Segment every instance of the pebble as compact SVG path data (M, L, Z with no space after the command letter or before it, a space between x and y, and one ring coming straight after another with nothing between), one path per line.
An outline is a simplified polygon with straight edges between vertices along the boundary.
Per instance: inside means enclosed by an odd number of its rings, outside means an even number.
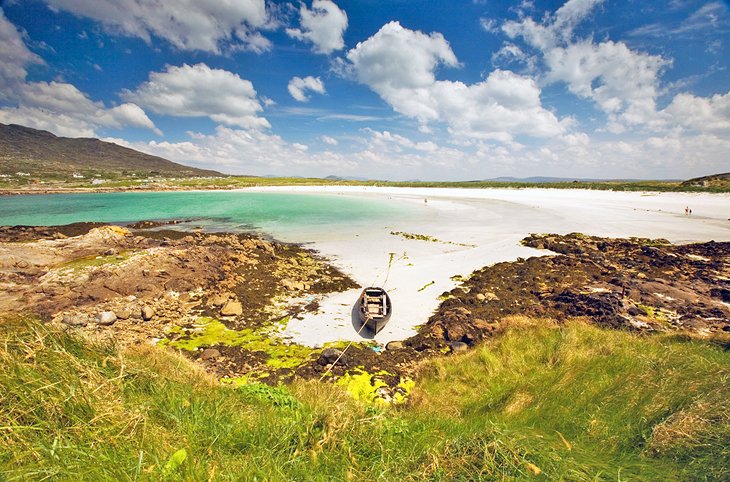
M82 327L88 325L88 315L84 314L70 314L68 315L64 315L62 319L62 323L74 327Z
M403 342L399 341L392 341L386 344L386 350L399 350L404 348Z
M466 343L462 342L454 342L450 343L451 352L454 353L458 353L465 352L468 350L468 346Z
M203 351L200 356L200 359L205 360L213 360L220 357L221 355L220 351L214 348L208 348L204 350Z
M221 316L240 316L243 312L243 308L241 303L233 300L228 300L223 306L220 311Z
M110 311L102 311L97 315L96 319L96 323L103 326L108 326L113 324L117 321L117 317L115 313Z
M147 321L151 320L155 313L154 309L152 307L148 306L144 306L141 310L142 320Z
M328 348L323 350L318 361L319 365L328 365L334 363L343 352L341 350L333 348ZM346 364L346 357L342 357L338 362L342 364Z
M125 320L130 318L132 314L130 309L125 307L125 308L116 309L114 313L118 319Z

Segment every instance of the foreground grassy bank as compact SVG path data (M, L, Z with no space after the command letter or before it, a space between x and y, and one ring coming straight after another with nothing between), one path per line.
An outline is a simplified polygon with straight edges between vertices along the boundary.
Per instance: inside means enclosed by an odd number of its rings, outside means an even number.
M88 343L29 321L0 326L0 479L123 480L346 480L488 480L505 478L587 480L727 480L730 475L730 352L706 343L671 337L642 337L620 332L608 332L576 322L560 328L547 321L514 320L507 334L463 355L435 360L425 365L410 403L401 407L363 406L332 385L300 381L286 388L251 385L236 388L220 386L192 363L170 351L147 346L121 350L108 343Z

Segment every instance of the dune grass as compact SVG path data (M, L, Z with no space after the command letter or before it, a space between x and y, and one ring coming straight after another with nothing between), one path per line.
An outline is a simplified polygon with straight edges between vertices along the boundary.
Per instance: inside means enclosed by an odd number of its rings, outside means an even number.
M570 480L727 480L730 475L730 353L708 343L669 337L645 337L605 331L576 322L559 328L548 321L514 323L505 335L463 355L433 360L424 365L409 405L388 407L358 403L337 386L310 381L279 388L256 384L233 387L220 385L197 366L170 350L150 346L119 349L109 342L91 342L53 331L31 320L0 325L0 480L496 480L509 479Z
M231 176L226 178L194 179L180 179L172 182L173 185L185 187L226 187L231 188L267 186L290 186L333 185L399 187L434 188L469 188L474 189L497 188L526 189L532 188L551 189L578 189L626 191L675 192L730 192L730 187L725 183L707 186L695 186L683 185L678 181L595 181L559 182L541 183L525 182L477 181L406 181L354 180L307 178Z
M630 181L584 181L539 183L518 181L406 181L354 180L296 177L271 177L237 176L193 178L157 178L155 182L143 182L138 178L129 178L113 172L99 173L84 180L68 179L44 178L45 184L35 186L42 189L55 188L111 189L138 188L155 189L163 186L192 189L228 189L269 186L370 186L393 187L485 189L493 188L526 189L534 188L545 189L579 189L640 192L696 192L725 193L730 192L730 183L726 180L718 180L705 186L693 185L683 185L680 181L652 180ZM5 189L24 188L32 182L29 177L0 180L0 188ZM91 185L91 178L100 177L106 181L100 185Z

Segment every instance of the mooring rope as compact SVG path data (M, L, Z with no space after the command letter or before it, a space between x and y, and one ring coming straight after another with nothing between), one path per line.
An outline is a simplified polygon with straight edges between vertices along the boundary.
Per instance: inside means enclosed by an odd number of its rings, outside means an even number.
M340 354L337 358L324 373L319 380L320 383L334 367L339 361L354 342L352 339L345 348ZM367 322L370 318L370 314L368 313L360 328L357 332L358 336L366 325Z
M339 361L354 342L352 339L345 348L340 354L337 358L324 373L319 380L321 382ZM383 290L386 285L389 278L390 271L395 257L395 253L389 253L389 257L390 256L386 272L385 280L381 286ZM367 313L362 325L356 334L359 335L365 326L370 318L370 313ZM376 275L376 279L369 286L375 286L375 283L380 275Z
M386 267L385 279L382 285L380 286L383 288L385 287L389 278L390 271L392 266L393 262L401 259L405 256L402 256L396 260L395 257L395 253L389 253L389 257L390 256L387 268ZM382 276L382 272L380 275L376 275L376 279L369 285L372 286L376 286L375 282L376 282L378 277Z

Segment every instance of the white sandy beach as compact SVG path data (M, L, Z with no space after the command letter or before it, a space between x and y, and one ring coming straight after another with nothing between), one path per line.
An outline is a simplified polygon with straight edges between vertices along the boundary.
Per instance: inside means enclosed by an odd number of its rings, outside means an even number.
M519 241L530 233L562 233L579 232L598 236L666 238L675 243L730 240L730 194L662 193L630 193L603 191L545 189L454 189L343 187L259 187L255 191L304 192L353 196L374 196L395 203L412 203L417 208L412 219L392 219L385 223L366 227L360 224L333 231L318 229L283 241L307 242L361 284L385 286L393 301L393 315L389 323L375 338L380 343L404 339L414 334L418 325L425 323L439 304L439 295L459 284L451 278L457 275L467 276L475 270L494 263L550 253L520 246ZM367 333L358 334L359 324L353 320L353 306L359 294L358 289L321 298L319 312L291 320L282 335L298 343L317 347L329 341L367 339ZM392 230L430 236L445 243L408 239L390 234ZM685 206L692 208L692 216L684 216ZM390 253L394 253L389 271Z

